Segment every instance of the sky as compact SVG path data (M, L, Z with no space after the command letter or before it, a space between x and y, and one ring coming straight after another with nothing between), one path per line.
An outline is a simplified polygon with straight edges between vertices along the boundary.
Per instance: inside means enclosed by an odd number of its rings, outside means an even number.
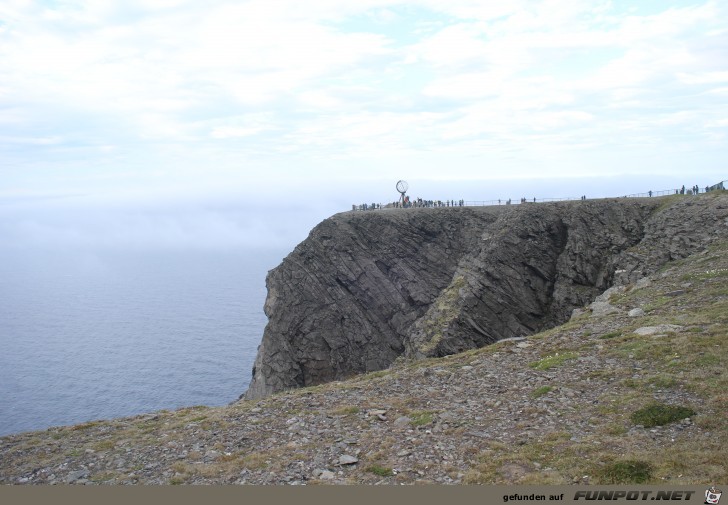
M407 179L412 197L477 200L624 195L696 184L702 187L728 178L728 4L715 0L544 0L478 1L312 0L186 1L182 0L68 1L3 0L0 4L0 225L1 247L180 247L184 248L289 247L304 238L315 223L356 203L396 200L395 181Z

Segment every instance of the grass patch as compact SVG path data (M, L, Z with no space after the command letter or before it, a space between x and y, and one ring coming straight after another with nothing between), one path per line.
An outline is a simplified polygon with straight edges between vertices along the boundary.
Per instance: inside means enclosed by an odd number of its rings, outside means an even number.
M358 414L360 411L359 407L353 406L346 406L338 408L330 412L333 415L338 415L342 416Z
M663 296L659 296L653 301L645 306L643 310L648 313L658 308L662 307L671 301L672 299L671 297Z
M613 338L618 337L622 335L622 331L612 331L600 336L599 338L604 340Z
M92 422L81 423L83 424L76 425L70 428L73 431L80 431L84 430L98 426L103 423L100 421L90 421Z
M633 483L638 484L648 482L652 477L652 467L649 463L639 460L626 460L612 463L605 466L599 473L599 479L602 484L629 484Z
M241 451L230 455L223 455L215 460L214 462L203 464L199 462L192 463L178 462L172 465L171 469L178 473L173 478L188 480L193 476L200 476L205 478L222 479L228 479L239 476L241 471L244 469L255 471L267 468L274 464L274 461L281 461L281 451L273 450L268 452L245 453ZM296 461L297 455L293 454L288 461ZM189 460L198 458L187 458Z
M269 466L271 459L276 455L272 455L262 452L258 452L254 453L251 453L244 456L239 460L239 468L247 468L252 470L256 470L265 468Z
M381 477L389 477L394 475L394 474L391 468L383 467L379 465L372 465L368 467L367 466L366 471L372 473Z
M675 378L668 375L661 375L649 378L647 382L651 385L658 388L670 388L676 386L678 382Z
M377 371L365 374L363 378L364 380L368 379L372 379L384 377L389 375L391 371L387 370L383 370L381 371Z
M195 411L199 411L206 410L210 409L210 407L203 405L196 405L194 406L186 407L178 410L179 413L183 413Z
M419 412L413 412L410 416L411 419L410 424L415 427L420 426L424 426L433 423L433 413L429 411L421 411Z
M688 278L683 280L689 280L702 281L711 279L719 277L728 277L728 268L720 268L718 269L711 269L701 273L683 276Z
M477 459L472 465L463 480L464 484L502 484L506 483L555 484L562 482L564 475L584 475L588 467L580 450L573 447L570 442L571 434L565 431L547 433L542 440L530 442L523 445L513 446L494 441L489 441L485 449L477 453ZM522 478L516 478L517 482L508 479L502 472L503 467L510 464L522 466L526 473ZM551 467L554 471L546 472L537 471L532 463L538 463L543 467Z
M552 386L541 386L533 391L530 396L535 399L545 395L554 389Z
M664 358L664 355L669 352L669 345L666 345L661 342L650 341L641 339L632 339L619 347L618 352L626 357L630 356L635 359L640 360L657 357Z
M112 450L115 446L115 442L112 440L106 440L96 443L93 447L93 449L97 451Z
M642 425L646 428L665 425L674 422L696 415L695 411L686 407L655 403L639 410L635 412L631 415L631 420L636 424Z
M701 356L694 360L695 365L702 367L706 366L717 365L721 363L721 358L714 354L708 354Z
M463 288L467 286L467 280L461 275L453 278L452 282L445 288L435 300L424 318L425 327L425 337L418 346L420 351L425 355L435 350L443 337L443 332L456 317L458 313L458 302L460 298L459 291Z
M608 425L604 428L604 432L609 435L615 436L619 436L623 435L627 433L626 427L619 423L614 422Z
M563 353L556 353L552 355L547 356L538 361L530 363L528 367L538 370L547 370L559 366L568 360L574 359L579 356L573 352L567 352Z
M96 483L100 483L113 480L116 476L116 474L109 472L104 472L106 473L97 474L93 475L90 479L92 482Z
M653 212L653 215L658 213L670 207L674 204L680 201L686 195L673 194L675 195L668 195L659 197L659 204Z
M177 462L171 465L171 469L178 473L188 473L188 465L185 463L179 462Z

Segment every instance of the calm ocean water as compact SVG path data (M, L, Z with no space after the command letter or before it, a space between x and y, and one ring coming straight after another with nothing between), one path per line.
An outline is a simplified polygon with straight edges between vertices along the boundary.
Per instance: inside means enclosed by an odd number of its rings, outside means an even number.
M262 309L266 294L265 274L285 257L286 251L246 252L175 252L54 254L37 252L0 258L0 435L194 405L218 406L236 400L247 388L255 355L267 320Z

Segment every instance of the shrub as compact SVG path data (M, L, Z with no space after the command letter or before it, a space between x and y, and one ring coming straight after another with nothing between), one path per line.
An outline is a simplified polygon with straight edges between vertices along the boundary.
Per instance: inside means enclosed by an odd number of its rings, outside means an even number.
M697 413L691 409L686 407L663 404L653 404L636 411L631 415L631 420L636 424L642 425L647 428L651 427L664 425L694 416Z

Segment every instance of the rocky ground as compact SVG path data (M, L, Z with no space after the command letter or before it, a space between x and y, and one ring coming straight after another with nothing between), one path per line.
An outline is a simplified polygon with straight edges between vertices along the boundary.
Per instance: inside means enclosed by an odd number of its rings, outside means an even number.
M325 385L282 393L257 401L243 401L221 408L197 407L46 430L0 438L0 484L332 484L499 483L593 484L638 482L670 484L728 482L726 463L728 388L725 371L728 319L728 242L720 242L686 259L669 262L662 270L635 283L613 288L562 326L527 338L518 338L444 358L396 362L392 368ZM662 426L647 427L632 418L633 413L655 402L692 410Z

